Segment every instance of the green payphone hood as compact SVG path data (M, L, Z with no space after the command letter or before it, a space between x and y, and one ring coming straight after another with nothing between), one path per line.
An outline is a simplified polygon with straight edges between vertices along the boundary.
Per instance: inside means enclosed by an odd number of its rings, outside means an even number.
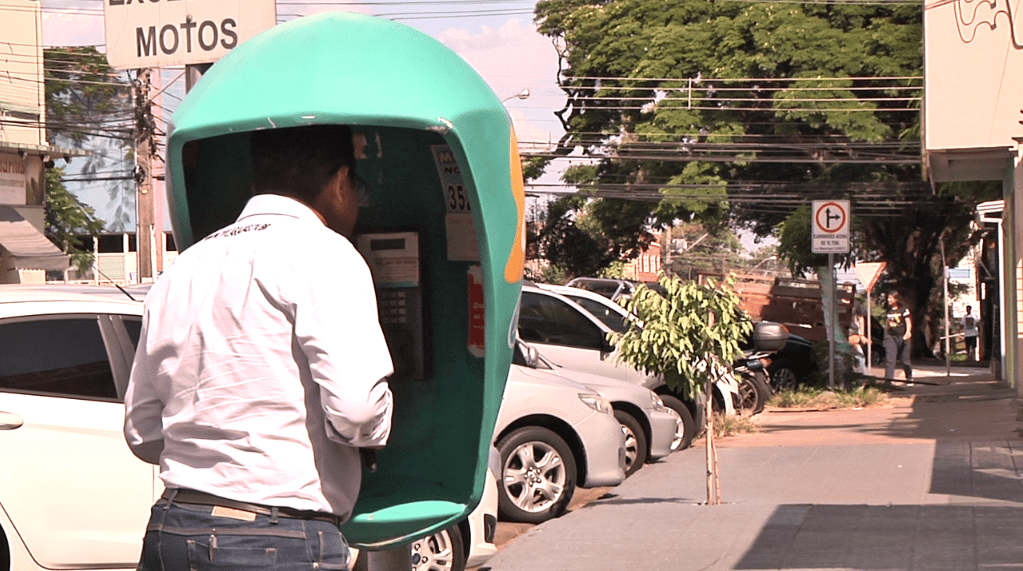
M405 127L439 132L459 157L464 157L482 194L494 196L504 191L511 204L494 203L515 209L515 217L506 212L493 213L483 204L485 227L515 226L498 232L513 241L504 247L493 245L507 254L506 282L521 280L524 227L524 196L516 141L504 106L486 83L463 59L438 41L410 27L387 20L346 12L333 12L295 20L272 29L240 45L211 68L173 115L169 154L173 178L184 180L180 159L182 145L188 141L230 133L322 123ZM170 203L177 241L185 248L201 237L192 235L184 193L177 194Z
M444 528L463 518L480 500L495 421L510 363L524 259L524 193L517 146L510 119L499 98L469 65L437 40L400 23L353 13L335 12L298 19L272 29L242 44L210 68L174 114L168 148L168 202L178 247L187 248L217 227L232 222L251 189L251 173L235 174L247 168L247 132L314 124L345 124L385 138L399 132L431 148L445 147L455 159L471 203L471 215L479 245L479 262L460 263L435 250L426 260L432 318L431 339L435 374L424 379L391 383L396 398L396 418L405 413L416 430L403 427L381 453L379 473L365 473L363 494L345 531L354 543L379 547L407 541ZM394 180L364 217L377 225L388 223L391 199L396 225L420 224L435 245L443 235L445 215L442 204L426 204L427 222L413 220ZM434 202L442 203L436 166L416 162L407 192L412 202L435 190ZM482 278L483 324L467 317L466 269L477 263ZM392 169L431 156L428 150L399 165L391 154L375 163L373 155L358 167ZM464 337L471 326L485 331L482 356L467 351ZM209 196L230 195L220 203ZM480 412L465 408L478 401ZM441 452L420 449L447 446ZM426 482L416 490L416 477Z

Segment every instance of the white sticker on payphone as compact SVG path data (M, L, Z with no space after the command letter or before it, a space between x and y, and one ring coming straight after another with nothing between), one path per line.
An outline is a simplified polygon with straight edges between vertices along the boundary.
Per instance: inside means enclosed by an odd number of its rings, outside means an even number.
M396 233L362 234L358 236L358 249L370 267L377 288L395 288L418 287L420 279L419 268L418 237L415 232L398 232Z
M443 191L446 212L445 223L447 242L447 256L449 261L461 261L476 262L480 260L479 247L469 197L456 159L448 145L433 145L432 149L440 178Z

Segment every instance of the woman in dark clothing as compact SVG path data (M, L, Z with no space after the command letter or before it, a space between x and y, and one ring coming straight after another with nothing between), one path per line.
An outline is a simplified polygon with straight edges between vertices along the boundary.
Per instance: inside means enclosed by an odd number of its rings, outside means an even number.
M884 344L886 356L886 379L889 383L894 380L896 363L900 361L905 374L906 385L911 385L913 381L910 355L911 347L912 321L909 309L904 306L898 293L892 292L887 296L888 308L885 319L884 336Z

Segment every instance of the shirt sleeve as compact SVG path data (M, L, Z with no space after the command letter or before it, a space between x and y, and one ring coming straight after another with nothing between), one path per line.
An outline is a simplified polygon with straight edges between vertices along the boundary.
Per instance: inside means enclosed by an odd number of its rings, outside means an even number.
M328 249L335 258L328 263L305 264L291 275L301 278L301 284L291 280L288 296L293 300L295 340L308 361L312 380L319 386L321 404L325 413L327 434L330 439L355 447L372 447L385 445L390 435L393 398L386 379L393 371L392 361L379 323L375 293L369 269L362 257L346 239L336 235L341 244Z
M159 464L164 444L162 425L163 403L160 399L151 381L155 370L151 365L151 360L147 348L148 319L144 319L138 347L136 351L129 382L125 396L125 420L123 430L126 441L133 454L140 459L151 464Z

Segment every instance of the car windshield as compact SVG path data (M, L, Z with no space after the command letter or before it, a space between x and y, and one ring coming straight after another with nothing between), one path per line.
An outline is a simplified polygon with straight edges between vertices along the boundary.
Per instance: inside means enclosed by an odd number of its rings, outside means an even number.
M587 311L596 317L616 333L624 333L628 328L628 324L623 316L619 313L599 302L584 297L569 295L570 299L581 306Z

